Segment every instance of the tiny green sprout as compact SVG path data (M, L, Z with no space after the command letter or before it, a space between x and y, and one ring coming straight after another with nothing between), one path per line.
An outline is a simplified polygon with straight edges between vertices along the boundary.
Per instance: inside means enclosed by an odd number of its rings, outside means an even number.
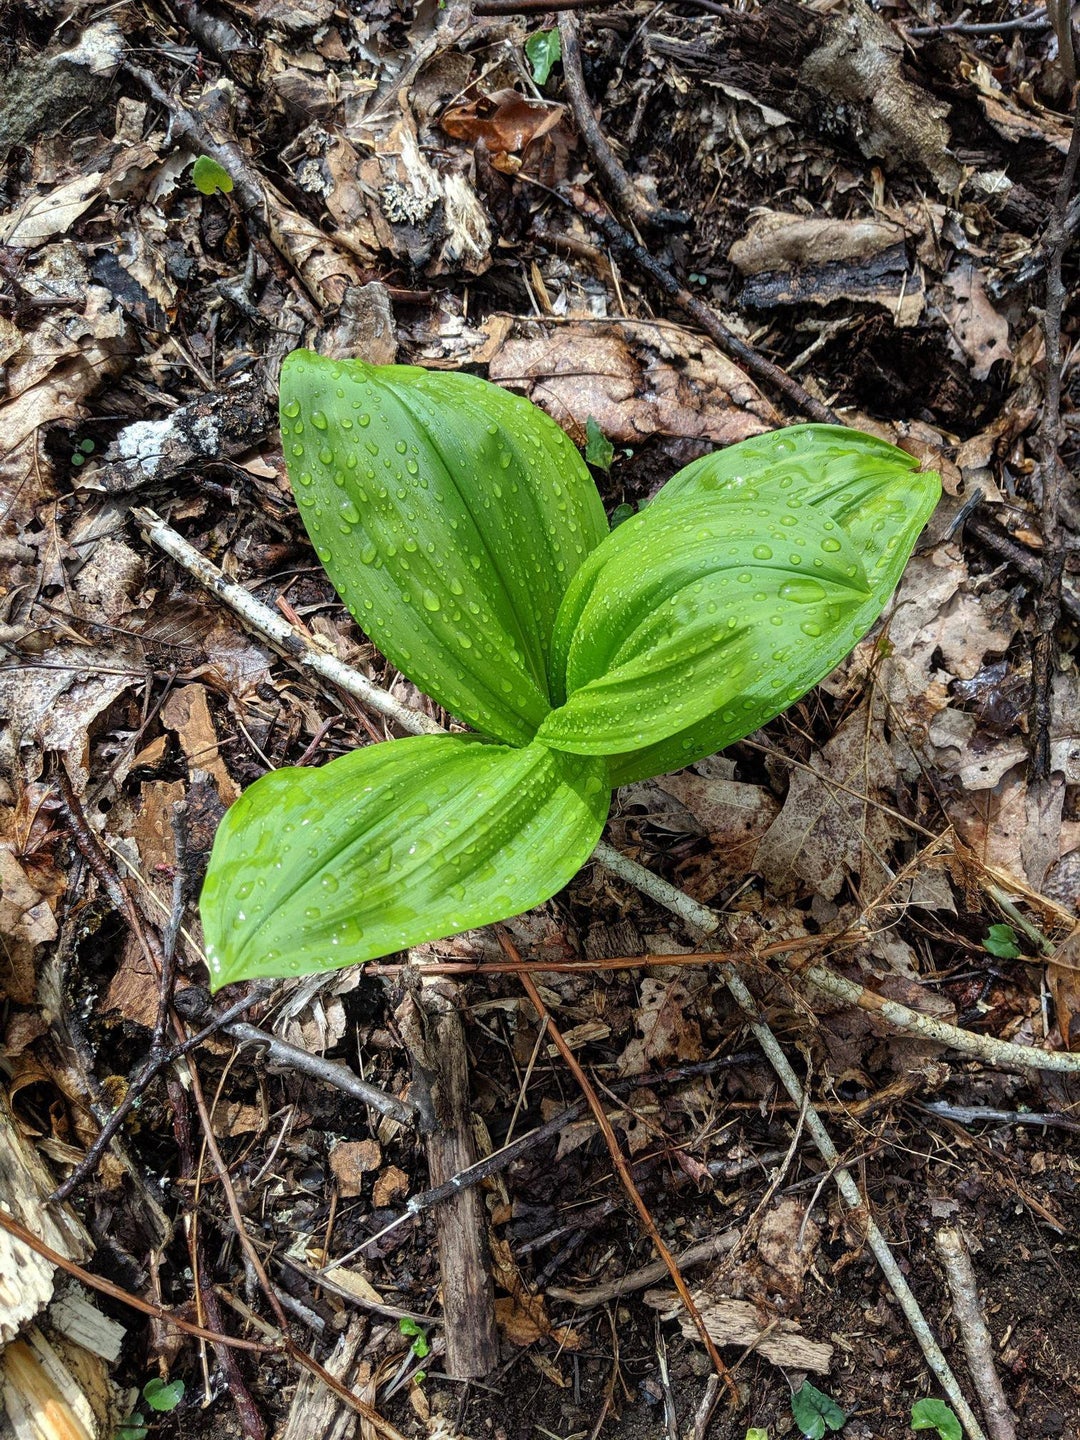
M85 463L86 458L93 453L95 446L95 442L89 438L85 438L78 442L71 457L70 462L73 466L78 467Z
M142 1393L147 1404L156 1412L167 1413L173 1411L179 1404L186 1389L183 1380L177 1379L167 1383L159 1378L153 1378L144 1385Z
M1016 933L1010 925L1003 923L990 925L987 934L982 941L983 947L989 954L1002 959L1018 959L1021 955Z
M834 1431L841 1429L846 1420L845 1414L831 1398L806 1381L792 1396L791 1401L793 1416L806 1440L822 1440L827 1430Z
M911 1414L911 1427L914 1431L936 1429L939 1440L962 1440L963 1434L960 1422L950 1407L941 1400L926 1397L914 1403Z
M616 506L612 512L610 523L613 530L618 526L631 518L635 513L635 506L624 502Z
M752 1427L746 1431L745 1440L770 1440L767 1429L756 1427Z
M133 1412L120 1421L113 1432L113 1440L145 1440L149 1432L143 1415L138 1412Z
M605 472L609 471L614 457L614 446L604 434L598 422L590 414L586 421L586 435L587 439L585 457L588 464Z
M212 987L261 976L284 978L351 965L511 917L548 900L574 877L600 840L617 787L678 770L741 739L784 711L837 666L877 620L940 493L938 476L878 438L838 426L800 425L754 437L685 466L642 508L611 530L592 475L562 429L529 401L468 374L330 360L298 350L282 366L280 406L283 453L302 519L328 576L358 624L391 664L472 732L420 735L362 747L319 768L279 768L256 781L227 812L216 835L200 906Z
M430 1353L430 1345L427 1338L427 1332L414 1320L408 1317L404 1317L399 1320L399 1332L404 1336L412 1340L410 1352L415 1357L421 1359L426 1358Z
M533 33L525 41L525 53L531 67L534 81L538 87L543 87L546 83L553 67L562 57L560 33L558 27Z
M232 192L234 187L232 178L224 167L208 156L200 156L195 161L192 172L192 180L197 190L204 195L211 196L219 192L227 194Z

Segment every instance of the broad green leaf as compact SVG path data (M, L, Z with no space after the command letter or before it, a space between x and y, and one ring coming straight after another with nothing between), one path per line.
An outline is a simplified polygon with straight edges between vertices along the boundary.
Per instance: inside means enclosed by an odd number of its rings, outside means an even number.
M844 1425L846 1417L841 1408L828 1396L806 1381L793 1395L791 1400L793 1416L803 1435L809 1440L821 1440L827 1430L837 1431Z
M839 528L809 512L801 516L797 540L768 508L697 501L669 509L655 522L647 509L618 528L584 568L569 595L556 632L556 656L565 658L567 702L548 716L539 733L545 742L585 754L615 754L655 744L718 712L731 739L752 730L806 692L853 644L848 622L868 599L868 584L858 555Z
M932 1398L926 1398L918 1401L913 1405L911 1415L911 1428L917 1431L935 1428L941 1440L962 1440L963 1433L959 1420L949 1406L940 1400Z
M192 172L192 180L198 190L203 194L209 196L219 192L231 193L235 185L230 175L219 163L207 156L200 156L195 161Z
M587 560L567 592L555 630L553 699L567 702L546 719L541 734L546 742L578 753L609 754L614 786L678 769L739 739L765 723L828 674L875 622L899 578L909 553L940 492L936 474L918 472L912 458L884 442L833 426L801 426L752 439L691 465L672 479L643 511L617 528Z
M212 987L256 976L292 976L338 968L509 917L546 900L573 877L600 838L611 799L604 762L555 753L537 742L517 750L462 735L414 737L363 747L318 769L282 769L258 779L227 812L217 832L200 906Z
M831 518L843 523L844 511L894 482L898 474L918 470L918 461L893 445L874 436L842 426L803 423L770 431L707 455L683 468L651 499L649 508L662 509L689 496L721 495L752 502L767 495L780 495L827 508Z
M985 950L996 958L1013 959L1019 958L1021 954L1016 933L1010 925L1001 923L991 925L982 943Z
M143 1398L154 1411L166 1413L175 1409L182 1399L185 1389L185 1383L181 1378L168 1382L156 1377L147 1382L143 1388Z
M401 366L373 367L358 361L335 362L299 350L285 359L281 379L281 425L286 466L309 534L336 589L366 633L395 665L446 709L488 735L512 744L528 744L550 707L548 665L551 632L563 593L584 559L608 532L602 505L583 461L560 428L532 404L474 376Z
M531 66L535 83L541 87L546 83L553 67L562 57L560 32L557 28L534 32L526 39L524 49Z

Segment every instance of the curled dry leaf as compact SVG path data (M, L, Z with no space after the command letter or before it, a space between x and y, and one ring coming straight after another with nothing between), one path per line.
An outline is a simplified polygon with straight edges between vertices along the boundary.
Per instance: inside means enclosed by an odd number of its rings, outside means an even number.
M503 89L470 102L447 109L440 118L440 126L450 136L473 144L484 143L494 169L513 175L519 171L525 154L536 141L555 130L564 118L564 107L548 102L530 101L513 89Z
M574 322L545 331L507 339L489 361L489 379L526 394L565 428L580 445L586 442L586 420L591 416L614 444L637 445L655 434L697 439L724 446L763 432L778 422L776 413L751 379L713 345L675 325L634 323L614 325Z

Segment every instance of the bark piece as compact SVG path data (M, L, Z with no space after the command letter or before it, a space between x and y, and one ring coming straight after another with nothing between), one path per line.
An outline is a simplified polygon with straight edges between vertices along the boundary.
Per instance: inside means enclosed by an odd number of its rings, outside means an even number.
M776 1317L763 1318L760 1309L750 1301L730 1299L715 1299L700 1293L694 1297L710 1335L718 1346L737 1346L743 1349L750 1348L778 1366L827 1374L831 1366L835 1346L825 1342L813 1341L802 1335L795 1320ZM685 1337L693 1341L699 1338L696 1326L680 1307L673 1292L647 1291L644 1298L649 1307L663 1312L663 1318L677 1317Z
M498 1360L493 1290L488 1259L482 1197L477 1189L471 1187L435 1210L436 1232L441 1272L447 1375L461 1379L480 1378L491 1372ZM431 1089L439 1128L427 1137L426 1147L431 1185L442 1185L478 1159L470 1116L467 1056L463 1024L455 1003L455 986L437 982L423 986L420 999L426 1021L426 1065L433 1077Z

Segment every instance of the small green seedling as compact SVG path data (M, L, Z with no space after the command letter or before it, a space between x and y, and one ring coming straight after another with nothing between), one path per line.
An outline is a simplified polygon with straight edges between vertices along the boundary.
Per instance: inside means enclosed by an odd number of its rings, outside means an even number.
M405 1362L407 1366L415 1359L425 1359L430 1353L430 1344L428 1340L426 1331L415 1321L408 1317L404 1317L399 1320L399 1330L402 1335L411 1338L411 1345ZM422 1384L427 1374L422 1369L415 1371L411 1378L415 1384Z
M1004 959L1019 959L1021 954L1016 933L1010 925L1003 923L991 925L982 943L985 950L994 957Z
M919 1400L913 1405L911 1415L911 1428L916 1431L925 1430L936 1430L939 1440L963 1440L963 1434L960 1422L950 1407L940 1400L931 1398Z
M586 421L586 442L585 459L588 464L605 472L609 471L614 458L614 447L611 442L605 435L598 422L590 415Z
M768 1430L757 1427L753 1427L748 1429L745 1436L745 1440L769 1440Z
M195 161L192 172L192 180L197 190L204 195L211 196L217 193L231 193L234 187L232 178L224 167L208 156L200 156Z
M791 1399L793 1416L803 1435L809 1440L822 1440L827 1430L834 1431L841 1429L846 1420L845 1414L831 1398L806 1381Z
M71 464L76 467L82 466L95 449L95 442L89 438L85 438L77 443L70 460Z
M185 1391L185 1384L180 1378L167 1383L159 1378L155 1378L148 1381L143 1388L143 1398L154 1412L165 1413L173 1411L179 1404Z
M549 78L552 69L562 58L560 33L557 28L535 32L526 39L524 48L531 67L534 81L538 87L543 87Z
M424 735L365 746L320 768L281 769L259 779L227 813L219 828L200 904L212 984L308 974L359 962L510 917L547 900L572 879L601 838L615 787L683 768L746 736L795 702L837 665L878 618L940 493L939 478L884 441L841 427L806 424L761 435L694 462L675 475L644 508L610 531L593 477L561 428L528 401L470 375L333 361L299 350L286 358L281 378L281 428L287 470L316 553L352 615L389 661L475 734Z

